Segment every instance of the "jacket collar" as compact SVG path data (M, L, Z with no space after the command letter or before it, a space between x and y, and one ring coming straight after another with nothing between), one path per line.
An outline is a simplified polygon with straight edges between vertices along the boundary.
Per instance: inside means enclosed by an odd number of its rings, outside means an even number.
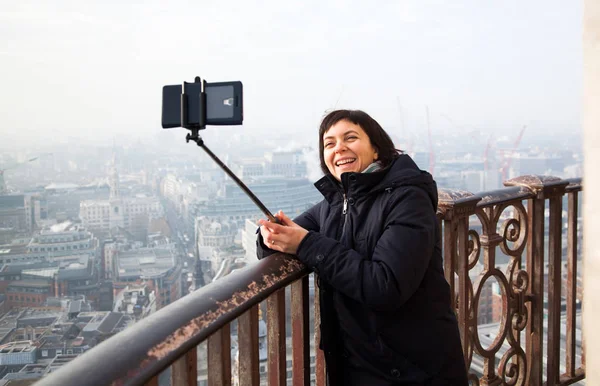
M437 207L437 189L433 180L432 176L428 173L419 169L412 159L407 154L401 154L387 167L379 171L370 173L343 173L341 183L329 174L323 177L315 183L315 186L330 204L334 204L342 201L344 195L355 197L374 193L385 189L408 185L420 186L427 191L435 207Z

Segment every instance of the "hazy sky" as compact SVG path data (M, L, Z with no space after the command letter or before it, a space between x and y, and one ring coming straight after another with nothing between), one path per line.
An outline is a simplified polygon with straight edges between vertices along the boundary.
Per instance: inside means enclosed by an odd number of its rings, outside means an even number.
M124 132L136 136L156 136L160 130L161 86L193 80L196 74L210 81L240 80L244 83L245 123L241 130L256 133L295 131L313 135L323 112L336 106L365 109L385 126L401 135L402 119L407 133L424 130L425 106L429 106L432 130L448 133L453 131L502 129L516 130L526 123L532 132L554 132L580 129L582 3L578 1L550 0L462 0L332 1L314 0L294 1L188 1L56 1L4 0L0 8L0 142L14 138L64 142L73 137L105 139Z

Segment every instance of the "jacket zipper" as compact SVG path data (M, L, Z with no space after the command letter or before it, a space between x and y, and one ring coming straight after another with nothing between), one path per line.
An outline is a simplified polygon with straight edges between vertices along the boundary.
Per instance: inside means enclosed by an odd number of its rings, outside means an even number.
M347 213L348 202L346 194L343 192L339 192L342 196L343 200L342 213L342 217L343 217L341 225L338 226L337 237L337 241L342 241L343 235L345 230Z
M343 221L341 233L341 237L339 238L340 242L344 238L347 220L347 216L348 200L346 195L344 192L343 197L343 212L342 210L343 217Z

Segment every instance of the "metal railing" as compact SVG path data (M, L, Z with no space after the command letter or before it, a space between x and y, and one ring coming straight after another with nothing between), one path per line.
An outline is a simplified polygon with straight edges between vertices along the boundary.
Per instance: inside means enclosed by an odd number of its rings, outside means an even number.
M585 378L585 359L580 338L575 334L578 315L579 196L582 189L581 179L564 180L547 176L523 176L505 182L506 188L478 194L441 188L438 215L443 233L445 275L451 287L471 383L475 385L569 385ZM207 340L207 385L258 385L262 382L259 361L259 305L266 298L267 354L264 376L270 385L286 385L288 379L295 385L325 385L325 362L318 343L319 308L309 304L309 271L290 256L275 254L204 287L167 306L106 341L39 381L36 385L107 385L158 385L158 375L169 367L172 385L198 385L198 345ZM235 322L239 356L232 381L231 322ZM286 286L290 288L291 340L286 341ZM490 325L494 331L481 333L483 314L492 315ZM310 333L310 316L314 316L314 334ZM565 222L563 216L563 200L567 202ZM562 262L566 262L566 276L562 274ZM291 355L291 374L287 369ZM563 238L567 240L563 253ZM313 298L318 299L317 287Z

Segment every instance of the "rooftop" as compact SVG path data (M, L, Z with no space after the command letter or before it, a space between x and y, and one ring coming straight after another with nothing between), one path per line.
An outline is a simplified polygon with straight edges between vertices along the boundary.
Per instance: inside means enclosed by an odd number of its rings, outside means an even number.
M23 262L21 263L14 263L6 264L2 267L2 271L0 273L9 274L20 274L23 270L38 269L44 269L56 267L56 263L52 262Z
M43 229L40 233L42 234L61 233L66 232L81 231L85 231L85 228L80 225L82 224L76 224L71 221L65 221L65 222L54 224Z
M22 270L21 272L23 275L32 276L38 277L53 278L55 277L59 270L58 266L54 267L42 268L32 269Z
M71 190L76 189L80 186L78 184L70 183L52 183L43 189L48 190Z
M85 337L89 337L99 335L104 335L116 332L119 327L123 327L123 323L125 322L124 317L121 313L111 312L96 312L88 323L83 329L82 334Z
M28 253L27 244L7 244L3 245L0 245L0 257L4 257L20 255L26 254Z
M25 196L21 194L17 195L1 195L0 198L0 210L7 209L12 209L24 207L24 202Z
M153 277L165 274L175 266L175 258L172 250L169 248L142 248L118 253L119 279L130 279L140 277Z
M36 347L32 347L32 341L19 341L17 342L11 342L0 346L0 354L6 354L20 352L29 352L33 351Z
M9 288L44 288L49 287L51 286L51 282L47 280L41 279L25 279L23 280L15 281L10 283L8 287Z

